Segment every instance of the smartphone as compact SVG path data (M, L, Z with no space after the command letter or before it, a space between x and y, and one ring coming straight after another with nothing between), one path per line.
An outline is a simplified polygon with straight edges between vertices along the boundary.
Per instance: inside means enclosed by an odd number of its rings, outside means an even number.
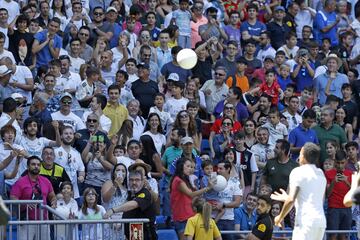
M94 135L96 136L92 136L91 139L92 142L97 142L98 140L98 136Z
M104 136L100 135L98 137L98 142L99 142L103 143L104 141Z

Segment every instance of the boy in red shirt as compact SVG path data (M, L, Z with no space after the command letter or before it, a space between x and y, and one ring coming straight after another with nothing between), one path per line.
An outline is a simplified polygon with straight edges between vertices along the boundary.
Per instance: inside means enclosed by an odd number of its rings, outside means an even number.
M277 83L276 78L275 71L272 69L270 69L266 71L265 76L265 83L263 83L258 87L257 87L250 91L251 93L252 94L253 94L260 91L261 93L265 93L270 96L272 97L272 105L276 105L275 106L278 104L279 98L279 96L281 100L283 97L283 92L279 84Z

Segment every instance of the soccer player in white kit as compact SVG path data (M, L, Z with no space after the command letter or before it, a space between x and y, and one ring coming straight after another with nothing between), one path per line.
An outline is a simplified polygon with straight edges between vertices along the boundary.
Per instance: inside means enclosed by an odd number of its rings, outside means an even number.
M326 179L321 169L317 168L315 164L319 161L320 153L320 148L316 145L312 143L307 143L301 148L299 159L300 166L292 170L289 179L289 195L283 189L271 195L271 199L284 202L284 204L280 214L275 219L275 225L279 225L292 208L294 203L296 210L295 225L292 238L294 240L322 240L326 226L326 220L323 208L323 204L326 188Z

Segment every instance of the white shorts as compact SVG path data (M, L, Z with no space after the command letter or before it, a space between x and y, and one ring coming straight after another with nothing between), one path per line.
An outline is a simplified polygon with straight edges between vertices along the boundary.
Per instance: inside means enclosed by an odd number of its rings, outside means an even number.
M325 227L321 228L323 227L304 226L298 227L300 226L295 226L294 230L293 231L292 240L322 240L325 232Z

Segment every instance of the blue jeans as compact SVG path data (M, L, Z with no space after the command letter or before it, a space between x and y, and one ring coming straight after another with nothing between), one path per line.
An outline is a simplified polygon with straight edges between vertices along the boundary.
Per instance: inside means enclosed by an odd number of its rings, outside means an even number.
M182 47L183 48L191 48L191 40L190 36L183 36L179 35L178 38L178 46Z
M217 225L220 231L224 231L228 230L231 231L235 230L234 226L234 220L219 220L217 223ZM234 234L222 234L222 239L225 240L234 240Z
M163 177L160 181L161 196L161 200L162 208L161 207L162 213L160 213L164 216L171 216L171 208L170 197L169 186L169 182L164 175Z

